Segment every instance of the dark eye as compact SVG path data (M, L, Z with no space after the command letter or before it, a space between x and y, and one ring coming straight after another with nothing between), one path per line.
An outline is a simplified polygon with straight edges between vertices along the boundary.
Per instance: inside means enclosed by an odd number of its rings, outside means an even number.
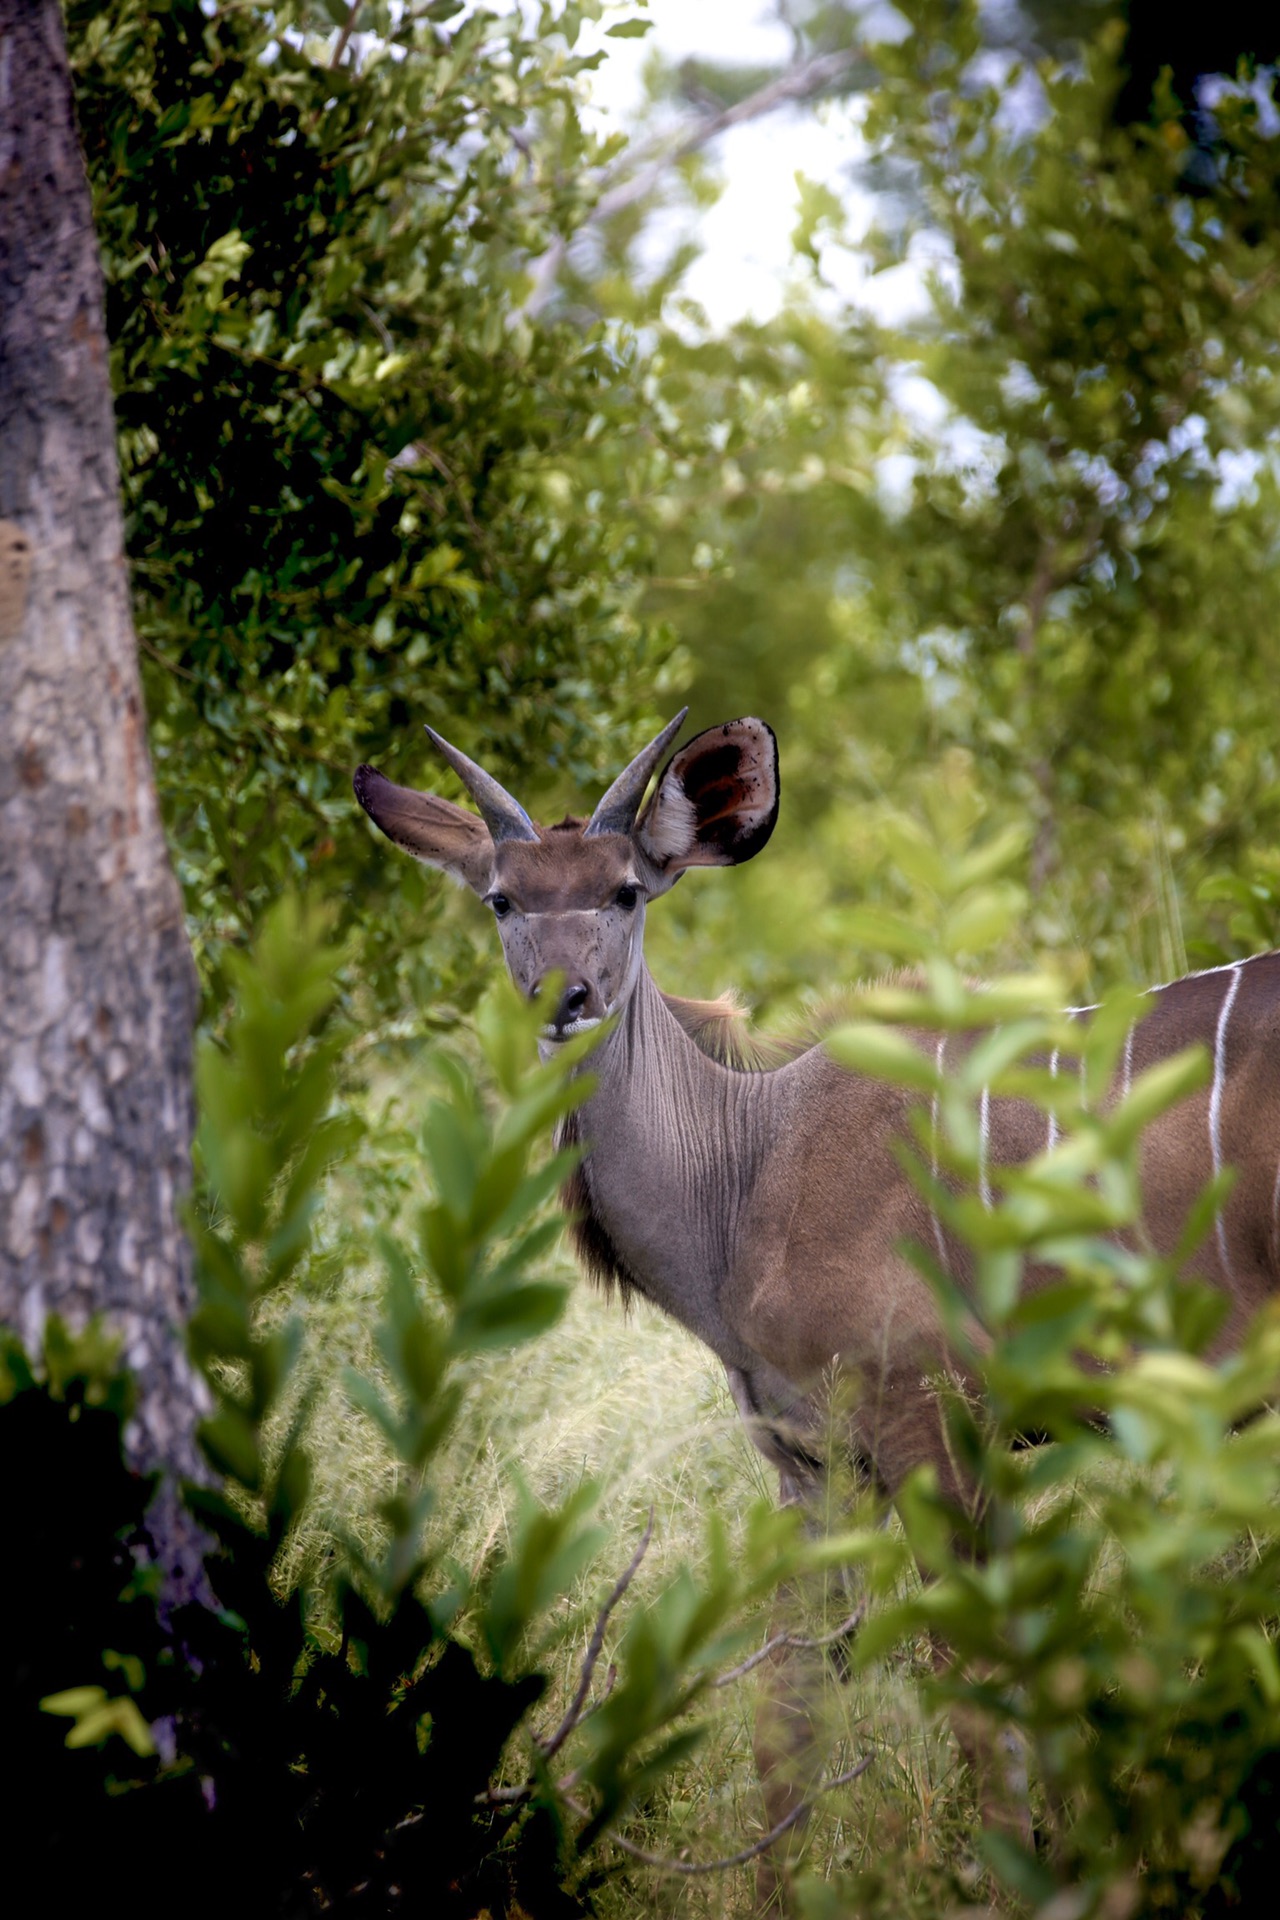
M616 904L625 910L630 911L634 909L638 902L638 890L633 886L625 883L618 891L616 897Z
M511 903L505 895L499 893L491 896L489 903L496 916L500 919L506 916L511 911Z

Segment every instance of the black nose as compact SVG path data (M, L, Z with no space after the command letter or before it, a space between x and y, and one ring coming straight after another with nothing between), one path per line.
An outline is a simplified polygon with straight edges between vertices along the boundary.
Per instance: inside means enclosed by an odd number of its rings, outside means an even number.
M581 1013L589 997L589 988L580 982L567 985L562 994L557 1008L554 1025L561 1029L575 1021Z

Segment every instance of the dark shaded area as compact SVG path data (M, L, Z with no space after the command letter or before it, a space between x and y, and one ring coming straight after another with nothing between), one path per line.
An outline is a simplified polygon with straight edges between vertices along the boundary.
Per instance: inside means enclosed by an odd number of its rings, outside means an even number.
M562 1838L548 1813L476 1809L510 1735L544 1687L539 1675L508 1681L480 1672L468 1648L442 1638L412 1595L382 1621L349 1589L336 1595L342 1640L322 1648L303 1626L297 1604L275 1600L266 1577L278 1541L252 1532L216 1494L190 1496L221 1544L206 1566L218 1607L185 1606L164 1631L142 1552L150 1482L124 1469L119 1451L125 1392L108 1405L87 1405L83 1380L64 1383L60 1399L33 1380L12 1348L4 1354L14 1392L0 1408L0 1444L9 1474L8 1539L22 1543L23 1572L0 1583L0 1712L21 1737L21 1763L9 1771L6 1824L23 1845L10 1849L7 1888L14 1912L98 1910L105 1876L126 1884L137 1906L196 1915L427 1914L449 1920L521 1910L563 1920L587 1910L563 1888ZM44 1696L89 1685L132 1698L168 1753L139 1758L118 1734L76 1750L63 1744L72 1721L39 1709Z
M1276 1893L1276 1876L1280 1868L1280 1746L1260 1753L1238 1794L1234 1811L1245 1827L1224 1858L1217 1887L1211 1893L1204 1909L1209 1920L1231 1911L1258 1914L1268 1911Z
M568 1219L570 1238L576 1255L588 1277L610 1299L616 1290L625 1310L637 1296L644 1297L644 1289L619 1252L596 1210L589 1177L589 1155L583 1155L560 1190L560 1203ZM576 1111L566 1116L561 1124L559 1142L562 1148L584 1145L579 1115Z
M1127 124L1150 117L1153 96L1163 71L1168 68L1173 91L1188 113L1193 112L1197 82L1206 74L1236 75L1241 58L1268 65L1280 54L1280 15L1249 0L1226 0L1212 8L1180 8L1159 4L1159 0L1130 0L1127 8L1128 32L1124 60L1127 76L1116 102L1116 119Z
M1246 0L1229 0L1215 8L1168 8L1152 0L1129 0L1124 82L1115 102L1114 117L1120 126L1158 120L1160 92L1164 77L1180 110L1179 121L1191 145L1181 169L1181 186L1189 193L1212 193L1222 186L1227 155L1218 121L1201 97L1201 81L1212 75L1236 79L1242 62L1254 67L1271 65L1280 53L1280 16ZM1266 236L1259 230L1255 244Z

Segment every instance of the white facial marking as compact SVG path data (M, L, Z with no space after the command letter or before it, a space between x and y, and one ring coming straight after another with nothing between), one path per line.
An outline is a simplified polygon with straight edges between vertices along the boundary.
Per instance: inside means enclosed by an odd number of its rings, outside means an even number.
M558 1042L567 1040L579 1034L590 1031L602 1024L614 1009L610 1007L604 1016L598 1017L579 1018L560 1028L550 1025L544 1027L541 1031L544 1038Z

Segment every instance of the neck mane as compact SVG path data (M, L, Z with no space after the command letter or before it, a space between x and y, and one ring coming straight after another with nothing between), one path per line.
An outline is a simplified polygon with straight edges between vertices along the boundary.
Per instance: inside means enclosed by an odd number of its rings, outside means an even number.
M802 1048L784 1041L762 1036L751 1029L748 1011L732 988L713 1000L696 1000L659 991L662 1001L694 1045L717 1064L738 1072L764 1072L783 1064Z
M710 1001L671 995L659 989L645 967L630 1007L612 1041L629 1049L633 1039L626 1031L642 1000L661 1023L664 1011L679 1032L673 1037L678 1052L683 1041L707 1064L734 1077L766 1074L807 1050L807 1046L777 1041L752 1033L746 1008L731 990ZM618 1293L625 1308L648 1290L633 1272L601 1220L594 1201L588 1154L584 1154L561 1189L561 1203L569 1217L569 1230L575 1253L588 1276L607 1294ZM566 1117L557 1135L558 1146L589 1146L589 1130L580 1108Z

